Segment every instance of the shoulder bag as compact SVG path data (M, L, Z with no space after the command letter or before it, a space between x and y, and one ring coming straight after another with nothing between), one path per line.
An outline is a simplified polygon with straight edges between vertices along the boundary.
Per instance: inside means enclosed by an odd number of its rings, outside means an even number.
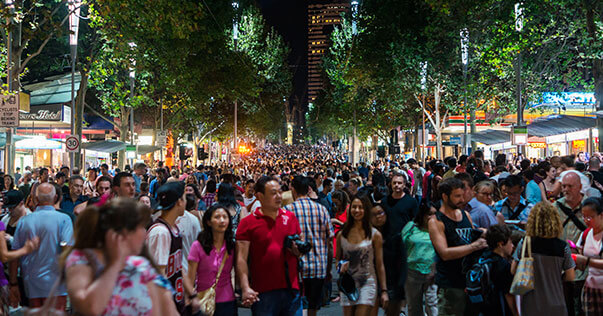
M530 236L526 236L523 242L521 254L521 258L517 267L510 290L510 293L514 295L523 295L534 289L534 260L532 256L531 247L531 243ZM526 246L527 248L527 257L526 254Z

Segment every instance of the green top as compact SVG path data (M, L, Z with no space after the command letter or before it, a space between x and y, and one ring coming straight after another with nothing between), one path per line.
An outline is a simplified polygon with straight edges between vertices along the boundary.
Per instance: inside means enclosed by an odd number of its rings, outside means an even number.
M432 264L434 263L435 253L429 234L427 230L421 230L413 221L409 221L404 227L401 234L403 242L406 248L408 268L423 274L428 274L432 272Z

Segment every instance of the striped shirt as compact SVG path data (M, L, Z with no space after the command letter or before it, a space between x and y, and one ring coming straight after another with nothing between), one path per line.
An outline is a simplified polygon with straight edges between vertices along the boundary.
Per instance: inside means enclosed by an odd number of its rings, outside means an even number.
M285 206L285 208L294 213L299 222L303 239L312 243L312 248L310 252L302 257L303 267L302 278L326 278L327 270L327 263L329 259L328 252L328 248L334 235L329 214L326 208L322 205L313 201L307 197L297 199L294 203Z

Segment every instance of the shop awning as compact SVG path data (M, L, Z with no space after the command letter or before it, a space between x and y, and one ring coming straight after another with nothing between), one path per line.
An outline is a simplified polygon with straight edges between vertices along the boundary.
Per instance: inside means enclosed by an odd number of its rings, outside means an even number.
M482 143L486 145L492 145L502 143L509 142L511 138L511 134L509 131L489 129L490 130L486 130L471 134L471 140Z
M545 137L569 133L579 131L596 127L596 120L594 117L559 115L551 115L544 118L536 120L528 125L528 133L530 136Z
M154 152L161 149L161 147L149 145L140 145L137 147L137 151L139 155L144 155L149 153Z
M105 140L101 141L84 143L82 147L87 150L91 150L100 152L111 153L126 149L126 144L123 142L115 140Z
M0 133L0 147L2 147L1 150L6 144L6 133L2 132L4 133ZM28 138L28 137L16 135L13 134L12 137L13 142L15 142Z

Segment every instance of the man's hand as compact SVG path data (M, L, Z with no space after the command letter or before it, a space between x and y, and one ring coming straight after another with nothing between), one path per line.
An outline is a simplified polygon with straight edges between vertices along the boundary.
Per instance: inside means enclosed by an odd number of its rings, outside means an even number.
M486 240L482 237L479 238L479 239L472 243L471 244L471 245L474 250L475 251L484 249L488 247Z
M39 237L36 236L31 239L27 240L24 246L28 254L38 249L40 241Z
M291 248L288 248L291 253L298 258L302 256L302 255L298 248L296 243L294 242L291 243Z
M243 289L242 292L242 302L244 306L248 307L255 303L259 301L258 292L256 292L249 287L250 288Z

